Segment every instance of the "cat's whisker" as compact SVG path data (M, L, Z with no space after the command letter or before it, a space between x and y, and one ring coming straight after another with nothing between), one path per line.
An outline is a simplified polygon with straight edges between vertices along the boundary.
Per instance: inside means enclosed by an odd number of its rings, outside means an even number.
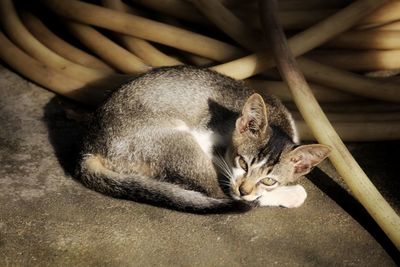
M233 174L231 169L226 161L222 155L218 152L217 151L217 155L215 158L214 156L215 162L219 167L226 175L228 177L231 182L233 179Z

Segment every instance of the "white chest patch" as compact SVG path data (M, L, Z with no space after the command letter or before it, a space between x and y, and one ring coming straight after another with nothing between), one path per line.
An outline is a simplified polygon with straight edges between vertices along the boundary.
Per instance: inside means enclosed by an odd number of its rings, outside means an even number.
M190 132L203 151L210 157L212 157L213 147L215 144L214 135L212 131L192 130Z
M174 129L190 133L194 138L199 145L202 150L206 153L209 158L212 158L213 148L214 146L218 144L221 138L220 136L211 131L207 130L190 129L187 125L183 123Z

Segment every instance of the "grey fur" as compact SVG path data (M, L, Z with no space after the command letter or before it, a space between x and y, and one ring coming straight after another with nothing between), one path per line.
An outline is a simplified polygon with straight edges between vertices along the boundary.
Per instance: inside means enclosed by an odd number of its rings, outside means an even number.
M210 130L222 137L223 141L220 145L223 152L232 142L232 134L235 128L235 122L239 116L245 102L254 91L240 82L212 71L188 66L178 66L155 69L126 83L111 94L107 101L97 109L90 121L83 145L82 154L77 173L83 184L97 191L116 197L148 202L186 211L209 212L230 209L247 208L251 204L236 200L225 194L219 183L220 176L212 160L204 152L190 133L178 130L182 122L191 129L202 130ZM296 135L291 116L279 100L270 96L262 95L268 107L268 123L288 137L287 143L293 146Z

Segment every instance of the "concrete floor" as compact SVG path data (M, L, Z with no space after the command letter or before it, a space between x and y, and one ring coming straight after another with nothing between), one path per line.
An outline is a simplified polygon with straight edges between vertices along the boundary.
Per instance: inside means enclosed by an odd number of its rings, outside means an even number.
M0 66L0 266L259 266L396 266L399 262L398 253L357 202L344 190L340 179L328 163L322 167L334 180L317 170L307 179L303 181L309 195L305 204L297 209L261 208L242 214L201 215L187 214L133 202L113 199L87 189L69 176L80 131L77 123L66 119L59 103L59 98ZM350 148L374 183L399 213L400 207L400 181L396 172L399 164L400 142L351 144Z

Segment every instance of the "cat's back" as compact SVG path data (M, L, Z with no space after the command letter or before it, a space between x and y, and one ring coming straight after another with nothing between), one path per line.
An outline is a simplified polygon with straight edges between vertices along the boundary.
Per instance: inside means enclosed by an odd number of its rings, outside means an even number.
M106 105L109 111L115 108L122 110L131 110L136 107L143 111L150 111L162 114L169 114L175 116L175 113L185 114L186 117L197 116L204 113L209 107L210 101L216 102L222 106L234 109L239 109L243 102L250 93L250 90L244 86L243 82L235 80L212 71L195 67L187 66L175 66L155 69L128 82L123 85L112 94Z

